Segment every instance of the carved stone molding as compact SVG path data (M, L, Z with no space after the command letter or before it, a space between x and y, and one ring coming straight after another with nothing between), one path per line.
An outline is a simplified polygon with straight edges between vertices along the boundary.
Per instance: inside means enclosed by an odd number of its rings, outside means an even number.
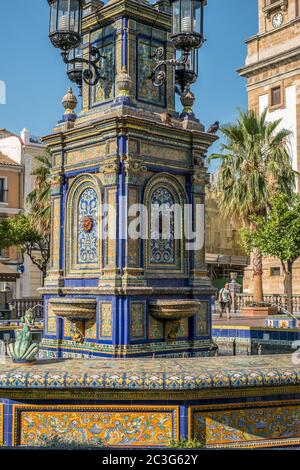
M52 185L54 186L63 184L64 183L64 179L63 175L59 174L54 174L49 177L51 184Z
M268 18L270 18L271 14L275 11L279 10L285 12L287 11L288 7L288 0L277 0L277 1L270 3L263 8L263 11Z
M147 167L143 162L133 159L128 159L127 157L124 161L124 165L127 183L134 184L138 184L144 180L145 178L145 174L147 171Z
M101 169L102 173L100 177L101 181L104 186L117 184L118 176L120 165L119 159L112 159L106 161L102 164Z
M101 168L103 173L106 174L118 173L119 169L119 160L115 159L113 160L109 160L103 163Z

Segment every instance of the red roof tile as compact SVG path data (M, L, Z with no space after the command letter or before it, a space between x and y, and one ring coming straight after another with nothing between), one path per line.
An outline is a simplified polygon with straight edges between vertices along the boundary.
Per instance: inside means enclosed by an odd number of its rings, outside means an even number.
M20 167L23 166L19 164L6 155L4 154L0 151L0 165L15 166Z

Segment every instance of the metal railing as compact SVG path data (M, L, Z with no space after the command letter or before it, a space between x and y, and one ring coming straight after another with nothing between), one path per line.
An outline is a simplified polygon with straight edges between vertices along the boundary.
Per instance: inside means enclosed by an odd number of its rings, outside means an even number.
M30 143L37 144L42 144L43 142L42 143L42 138L40 136L30 135L29 140Z

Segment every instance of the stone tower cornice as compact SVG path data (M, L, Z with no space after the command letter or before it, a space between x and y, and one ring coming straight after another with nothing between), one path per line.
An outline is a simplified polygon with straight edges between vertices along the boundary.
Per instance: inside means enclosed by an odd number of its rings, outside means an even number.
M283 53L272 56L239 69L236 71L243 77L248 78L252 76L265 71L268 70L277 68L278 66L288 64L300 60L300 47L297 48L283 52Z

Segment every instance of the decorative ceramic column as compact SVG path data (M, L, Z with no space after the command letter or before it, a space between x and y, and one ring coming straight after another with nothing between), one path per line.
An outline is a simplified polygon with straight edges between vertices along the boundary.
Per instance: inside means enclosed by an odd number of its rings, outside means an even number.
M200 223L201 237L201 245L191 252L190 260L191 266L190 285L196 286L199 285L211 285L207 272L205 262L205 187L207 183L207 170L204 165L204 157L195 152L194 160L195 164L191 179L191 202L193 209L193 222L192 220L193 231L196 231L196 222ZM196 236L200 236L198 232Z
M237 300L237 293L238 295L241 291L241 286L237 281L237 273L233 272L231 274L230 272L231 281L229 284L229 288L232 296L232 300L231 311L234 313L236 313L238 309Z
M123 222L126 224L125 255L125 262L123 276L123 285L146 285L146 282L144 278L144 270L142 267L142 260L141 256L142 240L132 238L128 232L128 227L130 230L130 225L137 216L141 217L143 214L138 214L133 210L134 206L140 203L142 190L147 171L147 167L136 159L127 157L124 162L126 181L126 203L127 201L126 214L127 220Z
M102 214L106 217L107 221L106 233L104 237L104 251L103 274L99 282L100 286L106 285L116 287L121 285L120 270L118 266L118 223L118 183L120 164L119 158L116 157L105 162L102 166L102 182L104 186L104 190L105 194L104 198L105 208L105 214Z
M50 204L51 210L51 243L50 252L51 250L50 267L45 282L45 286L54 286L63 287L64 265L64 245L63 241L64 237L64 221L62 215L64 211L66 186L65 188L65 180L63 175L64 171L64 159L63 140L58 143L59 152L54 147L52 154L52 164L54 168L53 161L55 157L55 169L51 176L51 200ZM78 103L77 99L73 93L71 86L62 100L62 104L65 110L64 114L56 129L61 129L66 130L74 127L77 116L75 110Z

